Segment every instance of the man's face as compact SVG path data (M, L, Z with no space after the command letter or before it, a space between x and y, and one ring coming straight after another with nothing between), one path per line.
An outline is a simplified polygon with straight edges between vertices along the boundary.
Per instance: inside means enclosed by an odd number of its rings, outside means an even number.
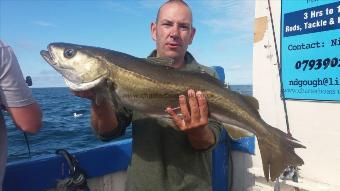
M191 12L185 5L178 3L168 3L163 6L160 11L157 23L152 23L151 27L152 33L152 38L156 41L157 53L157 57L167 57L172 58L176 60L184 58L184 56L189 44L192 42L195 32L195 30L192 26L192 19Z

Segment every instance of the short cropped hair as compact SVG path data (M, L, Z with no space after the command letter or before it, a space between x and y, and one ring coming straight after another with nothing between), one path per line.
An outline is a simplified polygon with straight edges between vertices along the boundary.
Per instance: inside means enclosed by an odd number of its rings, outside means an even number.
M185 1L181 0L169 0L167 1L161 5L159 9L158 10L156 19L156 23L158 23L160 11L161 11L161 7L162 9L164 5L171 3L180 3L184 5L189 9L191 13L191 18L192 16L192 11L190 7ZM193 21L193 18L190 19Z

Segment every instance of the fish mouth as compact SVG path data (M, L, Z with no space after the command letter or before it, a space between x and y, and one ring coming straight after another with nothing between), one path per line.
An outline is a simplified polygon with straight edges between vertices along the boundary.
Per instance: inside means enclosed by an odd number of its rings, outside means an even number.
M45 59L44 60L50 64L55 65L55 62L53 60L52 56L51 56L49 51L43 50L40 51L41 56Z
M66 84L71 90L76 91L83 91L88 90L95 87L99 84L101 84L105 79L106 81L106 77L104 76L101 77L95 80L90 82L76 83L73 82L64 77L63 77Z
M51 53L50 47L48 45L48 50L42 50L41 49L40 54L46 62L50 63L49 64L53 66L56 65L56 61L55 63L54 58L52 54Z

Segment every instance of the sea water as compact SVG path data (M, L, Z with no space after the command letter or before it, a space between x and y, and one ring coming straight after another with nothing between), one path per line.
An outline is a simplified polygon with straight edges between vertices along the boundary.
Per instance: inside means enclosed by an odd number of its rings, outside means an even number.
M5 119L8 131L8 142L9 146L8 151L8 162L31 159L53 155L57 149L66 149L70 152L78 151L102 145L106 143L99 140L92 131L90 124L90 101L86 99L80 98L73 95L68 88L33 88L32 91L34 97L42 108L43 116L43 128L36 134L27 134L27 142L23 133L16 128L9 116L5 112ZM230 88L235 91L245 94L250 95L252 94L252 85L231 85ZM113 141L131 137L131 129L128 128L124 136L118 139L112 140ZM29 153L28 144L30 148L30 156Z

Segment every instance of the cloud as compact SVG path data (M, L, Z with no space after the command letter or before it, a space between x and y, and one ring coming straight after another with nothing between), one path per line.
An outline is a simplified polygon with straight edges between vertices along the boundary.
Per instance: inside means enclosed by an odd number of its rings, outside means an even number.
M232 65L228 65L225 69L225 70L230 71L244 70L244 66L240 64L236 64Z
M54 70L52 69L44 69L46 70L42 70L35 75L32 75L32 78L34 87L64 87L66 86L64 81L61 75Z
M205 25L208 30L216 37L220 39L213 44L214 51L221 53L231 53L235 56L240 56L241 53L235 51L243 50L243 53L251 55L251 48L253 40L253 28L254 24L255 4L253 0L213 0L202 2L202 6L207 10L204 11L211 13L210 15L206 15L201 21L202 25Z
M251 64L250 66L238 64L239 65L234 65L226 67L225 68L225 72L226 82L233 85L237 85L252 84L252 75ZM247 69L246 71L246 67L250 67Z
M206 6L209 11L216 13L212 17L201 21L201 23L207 26L215 33L227 33L232 29L233 31L244 32L251 31L253 30L254 16L255 9L254 6L254 1L248 0L232 0L228 1L222 0L212 0L203 2L204 6Z
M58 74L55 70L51 69L45 69L47 70L42 70L38 73L41 75L53 75L57 76Z
M105 1L103 5L104 5L104 9L105 9L116 14L118 14L122 15L122 17L126 16L130 19L134 17L139 17L137 18L143 17L147 17L147 16L149 12L153 12L158 9L158 8L162 3L161 1L157 0L148 0L128 1L118 1L112 0L114 1Z
M253 33L244 32L237 35L228 35L225 37L221 39L215 44L216 51L223 52L231 52L238 51L240 50L239 46L240 47L244 48L244 53L251 51L253 38ZM236 50L235 47L238 47Z
M54 28L58 27L54 24L50 22L40 20L38 21L33 21L32 24L43 27Z
M254 5L255 1L251 0L227 0L229 1L223 0L212 0L208 1L204 1L203 4L208 8L224 15L229 15L229 16L233 15L238 17L242 17L245 15L249 15L249 13L254 12Z
M32 76L33 82L33 86L36 87L66 87L65 83L61 77L59 76Z
M27 39L23 40L17 41L17 45L19 49L20 48L26 51L33 52L37 49L37 46L33 41Z
M248 32L253 30L253 18L250 20L243 18L239 18L236 17L228 19L224 18L215 18L204 20L201 21L201 23L207 26L215 33L228 33L231 31L244 32Z
M122 13L130 15L138 16L140 14L135 10L137 10L136 7L134 7L128 6L128 3L123 3L119 1L108 1L106 2L105 3L105 7L111 11L116 12Z
M222 0L209 0L211 1L207 1L203 2L204 6L215 11L220 12L224 12L228 10L229 9L234 10L235 6L236 7L238 6L240 2L245 1L243 0L228 0L230 1ZM234 8L233 9L232 9L230 8Z
M158 0L140 0L136 2L142 6L142 7L154 10L155 9L157 9L157 11L160 6L161 6L162 2Z

